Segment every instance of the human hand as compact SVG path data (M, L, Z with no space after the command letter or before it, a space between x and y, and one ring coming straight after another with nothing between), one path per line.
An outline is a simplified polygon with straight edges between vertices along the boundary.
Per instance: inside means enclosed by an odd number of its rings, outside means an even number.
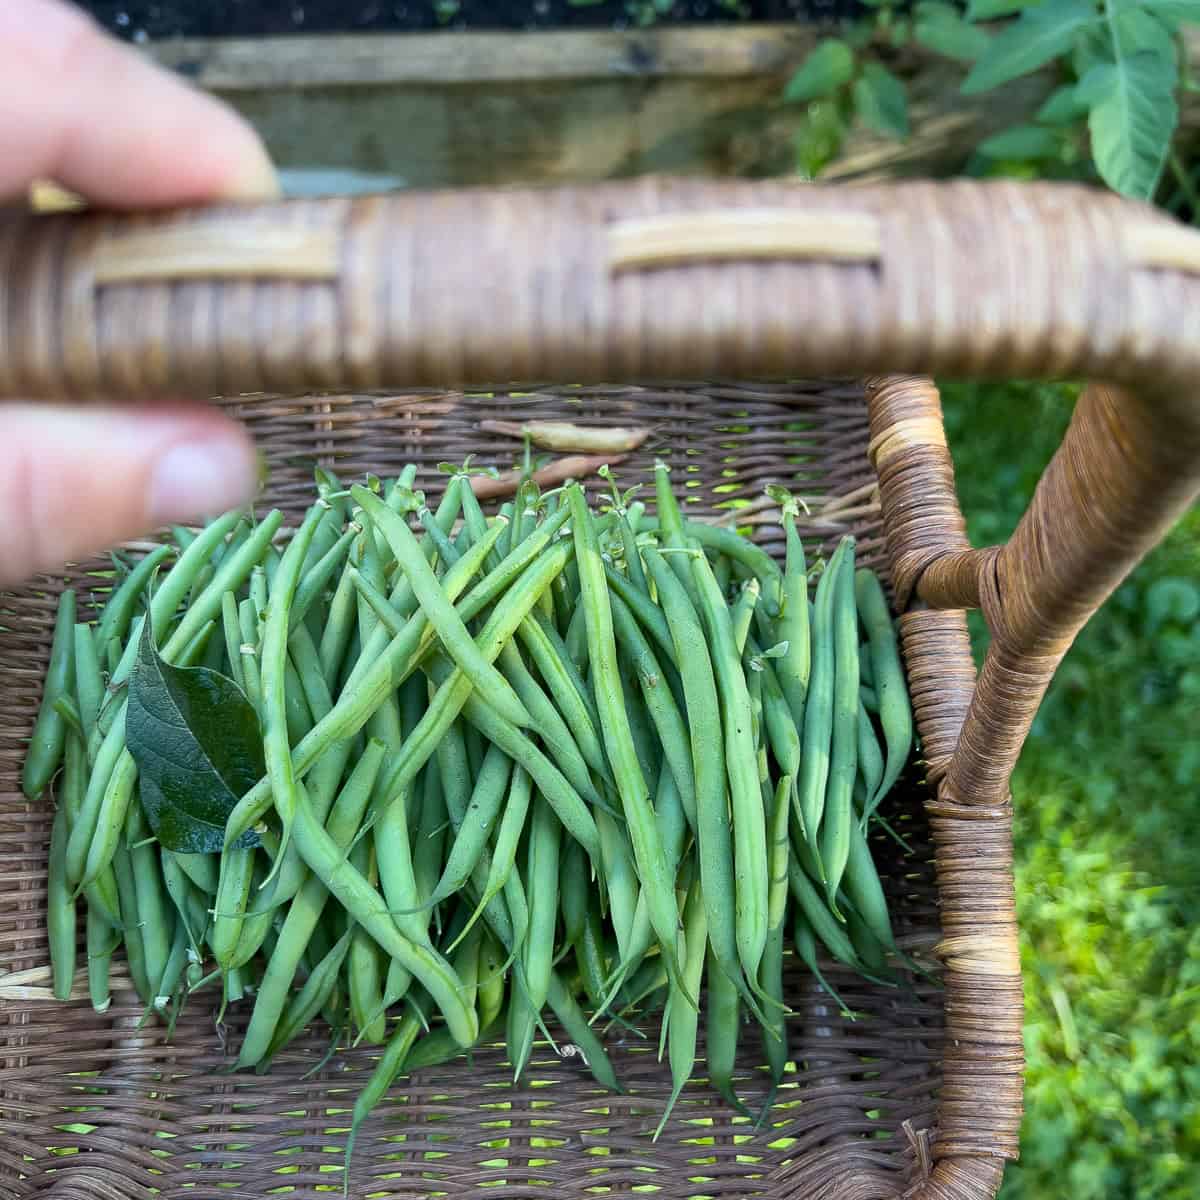
M50 179L106 207L141 208L273 195L278 185L259 138L235 113L102 33L83 13L61 0L5 0L0 5L0 201L19 199L35 179ZM72 407L18 403L0 404L0 584L9 584L164 524L189 521L250 499L257 479L254 450L244 429L209 406L179 404Z

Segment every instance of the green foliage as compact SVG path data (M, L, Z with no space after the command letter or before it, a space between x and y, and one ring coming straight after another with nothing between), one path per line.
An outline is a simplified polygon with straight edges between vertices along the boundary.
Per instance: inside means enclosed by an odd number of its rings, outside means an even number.
M932 52L967 65L961 91L968 96L978 95L1038 71L1056 70L1064 82L1031 121L989 137L980 145L969 168L974 174L1098 178L1116 191L1142 200L1157 197L1168 165L1177 181L1173 208L1189 207L1195 219L1196 182L1170 154L1177 125L1181 25L1200 20L1200 0L971 0L966 11L942 0L917 0L910 20L889 2L876 2L869 22L817 46L795 74L784 94L785 101L808 104L814 127L797 142L800 170L813 176L835 156L854 121L888 137L904 138L909 128L905 85L878 62L888 49L914 42Z
M137 763L141 803L153 832L166 849L182 853L218 853L223 848L226 820L242 795L254 785L265 771L258 715L234 680L206 667L181 668L168 664L158 655L147 618L129 686L126 731L128 750ZM242 844L257 844L257 837L250 837Z
M1014 776L1018 908L1026 985L1028 1070L1021 1161L1009 1168L1000 1200L1036 1200L1066 1194L1077 1200L1188 1200L1195 1194L1195 1165L1200 1159L1200 895L1194 879L1200 858L1200 828L1195 819L1195 781L1200 771L1200 745L1192 735L1200 682L1200 513L1193 510L1130 576L1084 630L1057 673ZM1069 419L1074 389L1047 385L964 385L944 388L946 423L971 537L977 546L1005 539L1014 526ZM984 650L987 631L973 622L978 653Z

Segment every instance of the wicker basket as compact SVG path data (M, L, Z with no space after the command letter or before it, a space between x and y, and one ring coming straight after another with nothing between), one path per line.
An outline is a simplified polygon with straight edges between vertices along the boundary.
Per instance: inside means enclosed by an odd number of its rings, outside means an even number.
M992 1198L1016 1146L1021 1113L1021 982L1016 947L1008 779L1042 692L1075 631L1197 490L1200 416L1190 391L1200 376L1200 239L1143 208L1071 188L916 184L877 191L645 181L585 190L459 193L228 209L150 219L72 217L0 219L0 395L216 395L253 430L272 463L269 500L294 513L306 495L314 459L349 473L420 463L423 487L436 491L438 460L512 461L512 447L478 431L480 418L527 412L654 427L654 438L620 468L622 483L646 476L655 454L670 458L696 516L712 517L776 480L820 499L804 531L811 547L850 528L892 585L921 738L921 756L887 806L914 849L876 846L903 944L940 972L940 987L914 975L907 990L877 989L829 968L860 1019L846 1023L801 970L789 976L796 1067L761 1130L725 1108L700 1079L688 1088L659 1142L649 1140L670 1086L649 1037L612 1046L627 1095L603 1094L578 1065L539 1045L526 1082L514 1088L499 1046L400 1083L361 1135L349 1187L351 1196L485 1193L507 1197L646 1192L667 1196L759 1195L859 1200ZM169 1044L141 1015L126 981L107 1015L49 1001L42 909L50 809L20 797L18 771L38 696L61 575L5 597L0 653L0 812L5 870L0 882L0 1197L314 1196L338 1192L348 1106L372 1059L368 1051L343 1054L308 1078L326 1050L319 1029L261 1078L227 1073L241 1029L214 1030L211 1012L194 1003ZM1014 538L1003 548L967 547L935 387L917 372L1096 377ZM981 605L996 636L977 683L962 609ZM739 1091L766 1096L754 1037L746 1037ZM605 386L486 386L492 380L619 381ZM730 377L783 383L621 383ZM63 573L87 595L89 563Z

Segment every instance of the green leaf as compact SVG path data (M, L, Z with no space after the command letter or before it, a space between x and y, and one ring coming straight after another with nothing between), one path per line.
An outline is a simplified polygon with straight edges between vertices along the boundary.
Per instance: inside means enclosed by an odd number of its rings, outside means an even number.
M1150 631L1157 630L1162 623L1169 620L1186 625L1193 623L1200 615L1200 589L1193 580L1168 576L1157 579L1147 590L1145 603Z
M1166 24L1141 6L1134 7L1126 1L1116 10L1115 23L1116 29L1115 34L1121 56L1139 52L1151 52L1173 62L1175 57L1174 40Z
M1100 19L1093 0L1057 0L1023 11L1019 19L992 40L987 50L968 75L962 86L963 94L975 94L986 91L1012 79L1031 72L1069 51L1077 35L1098 23Z
M822 41L808 56L792 76L784 90L783 97L785 101L801 103L829 96L850 80L854 71L854 53L844 41L830 38Z
M1174 95L1174 70L1168 71L1157 54L1141 53L1122 58L1117 64L1096 66L1079 84L1083 94L1092 97L1089 123L1094 161L1102 179L1117 192L1139 199L1151 199L1166 163L1179 112Z
M966 16L969 21L983 21L1011 15L1031 6L1036 0L969 0Z
M955 8L948 4L939 2L926 2L918 5L916 12L915 35L917 41L929 49L946 57L973 62L985 52L991 41L990 35L980 28L967 22Z
M236 682L208 668L177 668L163 661L156 651L150 621L146 620L129 684L126 723L127 746L138 766L141 802L154 835L167 850L184 853L218 853L223 847L226 819L238 801L265 773L261 734L257 715ZM257 836L250 831L238 844L245 846L258 844Z
M1182 23L1200 23L1200 0L1140 0L1146 10L1151 12L1161 20L1167 23L1172 30Z
M1003 131L985 140L978 148L981 154L994 159L1023 160L1038 160L1056 156L1061 147L1060 135L1056 131L1035 125L1019 125Z
M909 129L907 96L903 84L879 63L868 63L854 86L854 96L855 108L861 120L870 128L885 135L900 138L907 137Z
M1088 110L1088 105L1078 94L1077 88L1073 85L1064 85L1055 90L1038 111L1034 119L1041 123L1051 125L1068 124L1086 115Z

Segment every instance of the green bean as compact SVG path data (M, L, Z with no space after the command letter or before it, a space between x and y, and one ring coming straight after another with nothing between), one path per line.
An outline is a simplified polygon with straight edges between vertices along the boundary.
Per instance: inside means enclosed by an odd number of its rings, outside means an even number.
M780 685L771 659L762 658L754 640L750 639L747 647L750 654L757 658L762 689L763 719L767 741L780 771L791 778L794 798L801 757L801 743L798 728Z
M594 863L598 861L599 842L594 819L588 805L580 794L557 768L522 731L517 729L485 705L479 697L471 695L464 706L464 714L482 733L529 773L541 794L545 797L570 835L580 841ZM589 798L592 805L602 811L606 807L598 794L593 793Z
M443 799L455 834L459 832L469 806L472 792L472 782L463 722L460 718L450 723L434 752L434 759L441 774Z
M406 522L365 489L357 486L351 490L355 498L376 525L383 531L419 602L446 649L473 685L497 711L518 726L529 725L530 717L513 690L492 664L483 656L423 555L417 542Z
M851 905L846 905L844 912L848 932L852 943L859 958L867 972L873 972L879 975L885 975L888 970L885 950L866 923Z
M869 641L862 641L859 650L860 678L862 686L868 689L873 689L875 681ZM856 600L858 585L856 577ZM869 568L859 568L865 572Z
M353 579L348 570L340 578L331 602L329 612L319 645L319 652L322 671L332 690L345 657L354 627L355 600L356 592Z
M578 673L587 669L588 657L586 619L582 605L576 605L565 634L564 643L567 653L567 659L575 668ZM606 563L606 571L611 570Z
M420 806L413 834L418 852L409 862L402 886L409 890L397 898L397 906L393 913L404 929L403 919L423 912L417 905L416 897L430 894L440 876L445 856L443 850L451 824L443 794L442 777L435 764L431 764L414 780L414 787L419 787ZM391 811L408 805L403 792L401 798L389 806L385 813L396 822L395 843L386 822L381 818L374 828L376 836L390 849L394 844L402 847L408 843L401 840L404 836L399 827L399 814ZM410 827L414 823L406 816L405 824ZM378 786L374 795L381 794Z
M734 858L728 812L725 753L716 680L706 638L690 599L658 551L648 548L645 557L670 629L685 696L696 793L696 843L709 938L722 970L745 989L736 938ZM744 998L750 999L748 989L743 992Z
M182 921L176 921L170 949L152 999L152 1007L160 1013L164 1013L178 990L188 959L188 933Z
M510 642L501 649L498 661L542 733L542 738L553 760L574 788L582 795L590 794L593 788L588 765L559 710L529 671L515 642ZM468 733L478 734L472 725Z
M864 784L866 797L874 796L878 790L884 774L884 759L878 743L873 725L864 705L860 694L858 698L857 723L857 766L859 777Z
M319 878L310 877L306 880L287 910L276 951L267 962L238 1059L238 1067L254 1066L270 1053L292 981L327 903L329 892ZM386 747L372 740L367 746L343 787L329 815L326 832L341 854L353 840L383 760Z
M414 664L422 634L426 627L423 616L411 619L402 634L391 640L382 653L376 656L360 675L352 674L333 709L310 732L293 751L294 768L298 777L303 776L332 743L355 734L368 720L377 707L402 681ZM271 794L269 783L264 777L245 795L230 815L226 829L226 846L231 845L259 820L270 806ZM499 532L498 528L489 531L488 540L475 546L447 574L443 582L448 596L452 601L465 588Z
M576 745L587 764L603 778L610 778L609 766L606 760L599 731L599 718L592 705L589 693L565 646L551 625L537 615L531 615L517 628L517 636L539 672L570 731Z
M788 863L789 883L792 894L804 916L816 935L836 959L857 970L861 970L861 964L850 940L843 928L828 910L824 900L801 868L797 859L793 856Z
M259 1064L260 1068L298 1036L326 1004L335 986L354 933L352 926L335 945L320 958L289 1005L286 1013L279 1022L267 1051Z
M833 620L834 596L841 563L846 553L844 540L832 556L818 582L812 628L813 654L802 736L802 749L795 810L804 837L815 849L824 806L832 742L835 675L833 639Z
M149 1003L150 989L143 946L141 925L139 918L133 868L129 851L119 842L113 861L113 871L120 899L120 914L123 927L127 963L136 992L143 1003Z
M819 985L838 1006L842 1016L853 1021L854 1015L826 978L820 967L814 930L799 906L793 910L793 940L797 955L817 981Z
M719 553L713 560L713 570L723 594L728 595L732 586L732 566L728 557Z
M532 780L527 771L518 765L512 771L505 808L497 832L494 847L481 896L465 928L470 929L487 907L502 892L513 869L518 846L531 802Z
M661 753L656 732L650 719L639 688L634 681L637 673L624 646L617 642L617 657L622 705L627 716L639 767L648 792L652 795L656 793L661 762Z
M734 636L729 612L708 562L702 554L692 557L692 570L702 606L701 614L710 639L714 666L722 697L722 722L733 829L735 884L735 928L739 959L748 981L756 980L767 933L767 841L755 743L751 728L751 703Z
M96 908L89 906L86 919L86 942L89 995L94 1011L102 1014L107 1011L111 1004L110 975L112 953L120 941L120 935Z
M52 823L47 882L47 923L49 952L52 970L52 988L55 998L66 1001L70 996L74 980L77 936L75 904L66 870L67 812L61 804L57 809Z
M787 651L778 662L776 669L779 682L797 725L803 727L806 700L811 669L811 637L807 580L807 568L803 545L796 531L795 518L796 505L793 500L784 503L783 522L786 539L786 563L783 581L782 608L777 627L779 638L787 643Z
M908 697L893 624L882 588L873 572L864 569L857 572L854 583L858 609L870 643L873 676L878 696L878 708L887 751L885 768L882 780L864 806L863 821L867 820L893 785L906 764L912 743L913 729L911 705Z
M590 1026L571 993L557 972L551 972L548 1001L559 1023L578 1051L595 1079L604 1087L618 1094L622 1091L603 1044Z
M119 837L126 824L137 779L137 765L131 754L124 750L110 776L103 795L85 860L81 866L72 859L71 855L77 843L73 837L67 848L66 864L69 877L77 880L77 887L81 892L110 863Z
M296 803L297 777L292 761L290 731L288 725L288 637L290 609L306 554L318 524L328 510L328 502L321 501L310 509L288 545L278 569L263 630L261 652L262 717L264 756L275 809L282 824L282 853L289 841ZM291 691L298 694L298 687Z
M778 565L762 548L732 530L717 526L698 522L684 521L684 536L696 541L706 550L712 550L727 556L736 563L743 565L758 579L762 588L762 599L768 616L778 616L782 600L783 577Z
M160 545L145 555L121 584L111 595L101 615L95 634L96 645L105 649L113 640L123 641L128 632L137 604L142 598L148 584L161 564L175 553L175 548L169 545Z
M68 839L71 828L79 819L83 806L87 784L87 752L81 739L77 736L68 735L65 744L64 767L56 788L58 803L66 812L66 832ZM66 862L64 845L64 868ZM68 872L68 879L72 878Z
M663 611L628 579L606 563L605 572L611 591L623 601L649 636L672 664L676 664L676 650Z
M566 489L580 575L581 601L586 610L589 653L605 745L621 800L651 920L670 976L682 987L679 948L679 919L671 881L667 878L661 844L622 699L610 600L596 533L582 490L575 484Z
M161 654L166 662L175 662L175 656L191 641L202 626L219 616L224 592L238 589L270 547L271 540L282 522L283 514L278 510L272 510L262 520L244 544L224 561L212 580L203 592L187 610L176 628L162 646ZM171 610L160 612L160 601L185 560L185 554L165 579L151 602L150 614L153 630L160 630ZM207 533L206 529L193 545L193 549Z
M66 738L66 725L54 705L60 696L69 695L74 685L75 672L74 655L74 634L76 599L74 590L68 588L61 592L58 603L56 622L41 704L33 729L22 770L22 788L28 799L35 799L43 792L61 762Z
M770 814L770 840L768 914L768 937L760 967L759 982L761 989L770 1002L766 1007L768 1022L763 1029L764 1052L772 1081L772 1097L783 1079L789 1059L783 985L784 930L789 886L788 871L791 779L785 775L778 780ZM764 1115L770 1106L769 1101L764 1107Z
M111 867L99 875L84 891L89 910L94 910L114 929L121 930L124 924L121 914L121 900L118 890L116 877Z
M345 1152L345 1179L343 1194L349 1195L349 1175L354 1146L361 1125L384 1096L402 1070L410 1050L422 1031L421 1021L413 1015L405 1015L398 1024L367 1082L356 1097Z
M228 972L236 954L245 917L245 912L253 878L255 852L253 848L226 850L221 866L220 879L214 903L214 917L210 938L210 944L214 957L221 968Z
M561 851L558 889L561 900L563 924L562 943L567 946L574 946L582 936L586 924L589 904L590 883L589 879L590 867L578 843L568 838Z
M430 907L453 895L465 887L500 815L501 806L507 796L513 761L493 744L488 748L481 771L477 775L464 818L461 822L440 879L427 903Z
M469 706L477 715L471 719L494 741L492 730L506 724L500 715L481 702L469 705L473 692L472 682L457 665L445 678L418 727L406 741L400 754L390 766L385 792L392 795L402 789L433 752L460 711ZM490 664L532 608L537 597L564 565L571 551L565 546L559 545L548 551L525 571L492 613L478 637L477 648ZM545 759L509 722L506 726L531 753L530 758ZM505 749L513 758L518 756L505 745ZM488 729L480 725L480 719L488 721Z
M731 1108L744 1115L750 1115L737 1096L732 1082L741 1024L740 994L736 983L730 979L711 951L707 958L707 1054L709 1079L712 1085Z
M313 872L346 910L387 953L398 959L431 994L456 1040L464 1047L473 1044L478 1035L476 1014L465 1007L458 992L458 981L451 967L435 950L416 944L402 934L394 922L382 897L345 858L342 851L313 816L303 786L298 784L294 835L298 849Z
M386 1020L383 993L384 978L378 948L361 927L356 927L347 962L350 1006L352 1019L360 1034L360 1039L374 1045L382 1042L386 1035ZM350 863L374 886L377 881L377 873L371 860L373 856L370 843L362 840L350 852Z
M698 876L688 894L684 910L684 939L687 949L683 976L679 984L671 983L664 1022L664 1035L667 1039L672 1080L672 1091L654 1136L654 1141L661 1135L683 1088L690 1078L696 1055L698 1012L688 1001L690 997L698 995L706 956L707 937L705 909Z
M76 623L73 632L74 643L73 650L76 694L84 733L85 743L91 739L97 728L100 707L104 696L104 686L97 646L90 626L84 623Z
M542 796L538 795L534 800L527 852L526 877L529 883L529 924L524 953L527 995L535 1011L540 1011L547 1001L555 932L559 909L558 883L562 828L552 809Z
M852 822L849 837L848 862L844 880L844 888L855 910L877 942L886 950L895 950L895 943L886 898L864 832L857 822Z
M859 682L857 619L854 591L854 544L852 538L843 538L844 557L838 569L833 598L834 683L833 694L834 706L830 762L823 816L819 838L820 860L825 876L827 896L832 910L837 914L836 897L849 855L850 827L854 819L852 798L857 769Z
M303 621L313 604L326 588L335 571L341 566L349 552L352 541L359 531L355 527L343 533L316 562L305 570L298 582L290 614L290 623L293 630Z
M690 825L695 828L697 819L695 774L689 748L687 726L664 677L658 661L630 610L619 597L614 595L611 599L614 628L618 639L630 656L642 697L657 732L663 754L673 778Z
M735 646L739 654L744 653L754 612L760 595L761 587L757 579L750 579L743 585L731 614ZM724 594L718 579L718 589Z

